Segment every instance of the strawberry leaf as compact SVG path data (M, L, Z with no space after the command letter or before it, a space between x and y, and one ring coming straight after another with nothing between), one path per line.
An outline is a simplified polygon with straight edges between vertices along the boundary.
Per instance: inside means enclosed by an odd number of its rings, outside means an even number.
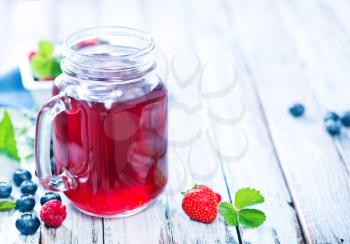
M259 226L266 220L266 216L262 211L255 209L241 209L243 210L239 210L238 214L239 218L239 223L243 226L247 228L254 228Z
M219 206L219 211L221 215L224 219L227 224L233 226L237 226L238 224L238 219L236 210L231 203L227 202L221 202Z
M236 226L241 225L247 228L254 228L260 226L264 222L266 218L265 214L261 211L256 209L247 209L246 207L264 202L264 197L260 193L260 192L254 189L248 188L242 188L237 191L235 197L235 206L228 202L221 202L219 206L219 211L221 215L224 219L227 224L232 226Z
M16 208L16 203L11 201L0 201L0 212L3 212L10 211Z
M264 198L260 193L260 192L255 189L249 188L243 188L239 190L238 190L235 195L235 205L237 209L241 209L246 207L258 204L264 202Z

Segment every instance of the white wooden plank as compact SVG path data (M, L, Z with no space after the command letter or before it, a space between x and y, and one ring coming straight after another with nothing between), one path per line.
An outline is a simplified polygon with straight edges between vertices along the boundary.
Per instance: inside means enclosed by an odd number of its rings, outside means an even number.
M327 110L333 110L341 113L350 109L350 103L347 97L347 92L350 86L348 78L350 74L347 64L350 62L350 54L348 51L349 39L344 27L346 23L338 22L335 15L318 2L312 1L302 2L296 1L294 6L285 5L281 5L281 11L284 13L286 25L290 33L294 38L299 55L303 61L310 77L310 86L319 99L319 102L322 106L322 112L319 116L321 120ZM335 140L338 150L344 158L348 169L350 169L350 141L349 136L346 132L340 137ZM313 9L313 13L312 18L308 13L307 9Z
M264 2L256 1L253 8L243 1L230 2L231 22L244 52L246 61L250 64L252 74L259 92L263 108L267 114L267 119L281 164L286 176L289 187L305 233L306 240L311 243L328 242L332 243L347 240L349 231L344 227L349 225L348 219L342 216L349 216L350 210L347 203L350 196L350 182L344 166L329 136L324 133L322 121L311 117L295 121L286 112L289 104L309 96L308 107L317 114L319 110L319 104L313 99L311 91L306 84L309 80L299 60L292 42L282 24L280 16L276 14L276 10L270 2ZM265 14L268 8L270 14Z
M348 43L348 39L350 34L350 18L349 14L350 8L350 2L346 0L341 0L329 1L321 0L316 2L319 8L323 10L324 15L330 17L331 19L329 23L330 24L334 25L335 28L339 28L346 33L347 38L343 39L345 46L347 47L343 50L348 53L349 49L349 46L345 44Z
M226 184L224 180L218 159L215 154L210 153L210 149L206 140L204 132L208 125L206 111L198 111L195 113L187 114L178 107L179 104L192 108L193 106L200 105L197 100L195 86L189 86L182 90L179 83L175 78L174 70L178 68L175 61L175 65L170 68L172 72L169 77L168 85L171 98L169 113L169 131L170 147L173 152L169 162L172 168L178 167L179 161L183 163L185 167L184 171L180 170L180 175L174 175L171 169L170 182L168 190L169 208L169 212L171 221L172 241L175 243L232 243L237 241L236 233L235 229L227 229L220 218L210 225L191 221L183 212L181 208L182 197L180 193L179 182L185 179L182 189L188 189L195 183L202 183L210 186L221 194L224 199L228 199L228 194ZM154 36L159 47L164 53L167 58L170 65L173 57L180 51L191 50L192 33L189 27L188 23L194 20L195 16L190 16L186 15L187 7L184 1L179 2L171 1L167 2L155 0L143 4L143 8L146 21L146 29ZM196 134L196 129L203 130L200 138L187 146L183 147L173 141L184 140ZM189 63L189 60L180 60L180 62L185 62ZM177 190L173 190L173 185L176 185Z
M252 77L247 73L247 68L240 58L240 51L232 31L223 5L218 4L217 1L207 1L198 9L199 1L191 1L190 10L194 20L190 25L195 39L196 49L201 56L213 61L213 65L217 65L217 71L209 71L211 79L206 79L202 76L202 81L208 89L216 90L221 87L225 87L230 80L230 74L229 65L221 61L225 59L230 60L235 65L238 78L236 89L213 100L205 99L207 111L211 108L223 121L231 119L235 121L242 109L241 99L243 101L244 121L231 122L224 126L220 120L211 120L211 135L216 142L216 146L219 152L231 158L242 153L242 157L236 160L223 160L223 164L228 180L232 196L238 188L249 186L259 188L265 196L270 205L261 206L268 216L267 222L261 227L255 230L243 231L243 240L252 243L270 243L274 242L289 243L302 242L301 230L298 224L295 211L291 206L291 199L275 154L272 142L269 138L268 129L252 88L251 81ZM249 148L247 154L243 153L245 141L241 133L246 134L249 142ZM284 216L282 221L280 216Z

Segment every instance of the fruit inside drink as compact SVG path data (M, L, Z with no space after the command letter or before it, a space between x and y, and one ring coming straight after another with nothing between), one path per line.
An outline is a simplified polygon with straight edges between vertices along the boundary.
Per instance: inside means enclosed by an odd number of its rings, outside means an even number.
M91 214L99 216L114 216L124 212L143 207L161 193L167 182L167 90L161 82L153 89L145 94L126 100L111 102L100 102L81 100L70 97L70 109L61 113L54 119L53 140L55 168L55 174L60 174L65 169L71 173L77 182L76 188L66 191L66 195L76 207ZM60 91L54 86L52 95L57 95Z

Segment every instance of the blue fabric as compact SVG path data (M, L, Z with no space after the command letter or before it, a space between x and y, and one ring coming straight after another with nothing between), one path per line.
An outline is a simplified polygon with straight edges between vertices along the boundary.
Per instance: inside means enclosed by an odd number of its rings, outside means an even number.
M12 107L17 109L24 108L33 108L35 104L32 96L30 92L23 87L22 82L21 76L18 68L17 68L9 72L0 76L0 106Z

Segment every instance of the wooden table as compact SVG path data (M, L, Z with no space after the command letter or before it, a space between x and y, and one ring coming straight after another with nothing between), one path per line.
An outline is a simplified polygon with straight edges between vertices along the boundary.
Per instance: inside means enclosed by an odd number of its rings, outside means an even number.
M95 1L17 1L0 1L0 70L4 71L17 64L15 57L23 53L23 49L33 48L39 39L46 38L59 42L71 31L94 25L123 25L144 29L154 36L159 47L166 56L171 68L168 83L171 96L170 105L170 130L169 165L170 181L167 190L159 200L147 210L132 217L121 219L100 219L87 216L70 207L67 220L62 228L50 229L43 226L35 235L27 237L19 236L14 226L15 214L0 214L0 243L9 243L156 243L350 243L350 134L347 130L338 138L333 139L324 131L322 118L327 110L343 111L350 108L349 94L350 90L350 2L345 0L186 0L168 1L161 0ZM209 225L190 221L181 208L181 190L189 187L194 183L205 183L220 192L224 200L231 201L237 188L249 186L259 189L267 201L260 207L267 215L267 221L259 228L250 230L228 227L221 218ZM287 113L288 105L297 101L304 103L307 109L305 118L294 119ZM209 99L205 91L214 91L232 82L231 62L237 75L235 87ZM186 86L179 78L196 65L196 60L202 64L192 78L193 82ZM200 79L203 83L201 91L196 84ZM179 104L188 106L184 111ZM201 80L198 71L203 71Z

